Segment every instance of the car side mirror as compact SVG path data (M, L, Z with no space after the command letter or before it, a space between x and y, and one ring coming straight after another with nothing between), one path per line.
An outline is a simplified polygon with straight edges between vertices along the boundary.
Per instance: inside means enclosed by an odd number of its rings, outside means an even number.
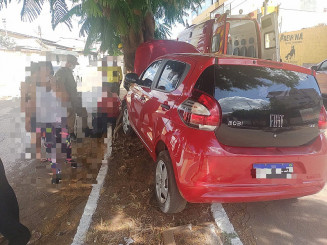
M313 65L315 66L311 66L311 69L317 71L318 67L317 65Z
M125 75L124 83L123 84L124 88L128 91L130 86L132 83L136 83L139 84L139 80L140 82L138 75L135 73L129 73Z

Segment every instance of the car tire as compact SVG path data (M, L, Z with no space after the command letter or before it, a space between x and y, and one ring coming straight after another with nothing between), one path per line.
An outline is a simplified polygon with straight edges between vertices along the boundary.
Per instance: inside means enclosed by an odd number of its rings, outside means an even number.
M158 202L160 208L163 213L177 213L182 211L185 207L187 202L181 195L177 186L175 178L174 172L171 161L168 151L163 151L159 153L157 160L155 174L155 190L156 198Z
M133 134L133 130L130 124L128 113L127 105L125 104L123 107L123 111L122 126L124 134L129 136Z

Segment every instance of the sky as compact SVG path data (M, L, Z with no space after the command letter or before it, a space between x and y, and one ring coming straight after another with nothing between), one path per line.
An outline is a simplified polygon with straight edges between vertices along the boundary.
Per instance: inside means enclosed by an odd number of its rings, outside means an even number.
M65 40L69 43L70 38L75 39L80 39L85 40L85 38L79 36L79 27L77 18L73 22L74 27L71 33L64 24L59 24L57 28L53 31L51 25L51 15L49 12L49 6L47 2L44 4L42 13L36 20L31 23L29 22L22 22L20 19L20 11L22 7L22 1L19 5L16 0L12 0L11 4L9 4L7 9L5 8L0 11L0 28L4 29L3 19L6 19L6 24L7 30L13 31L36 36L39 36L38 31L38 25L41 29L42 37L54 41L59 41L60 37L63 45ZM270 4L275 5L282 3L283 10L280 11L283 16L280 20L282 22L281 27L281 32L297 30L315 25L319 23L327 23L327 13L316 13L301 11L295 11L289 9L297 9L301 7L301 2L305 0L270 0ZM262 3L262 0L253 0L249 1L239 0L230 0L226 3L231 2L233 9L232 14L237 14L240 8L244 9L244 13L249 10ZM172 34L171 39L176 39L177 35L185 28L182 24L178 24L172 27ZM321 6L321 9L327 8L327 0L306 0L306 2L314 2L316 6ZM191 17L188 17L188 23L192 24Z
M52 30L51 21L51 15L49 11L49 5L47 1L43 6L43 9L40 16L32 22L25 22L21 21L20 16L20 12L22 8L22 0L20 4L13 0L8 6L8 7L1 10L0 13L0 28L4 29L3 19L6 19L6 24L7 30L35 36L39 36L38 31L38 26L40 26L42 38L48 39L54 41L59 41L60 37L65 38L70 38L85 39L79 36L78 20L73 21L73 29L71 33L67 26L63 24L59 24L55 30Z

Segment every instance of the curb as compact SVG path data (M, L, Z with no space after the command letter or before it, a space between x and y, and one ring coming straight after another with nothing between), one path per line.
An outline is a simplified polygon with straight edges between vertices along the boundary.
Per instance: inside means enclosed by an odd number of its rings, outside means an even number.
M220 229L225 237L229 240L230 240L230 244L235 245L243 245L243 244L240 239L229 219L221 203L213 203L211 206L211 211L213 215L213 217L217 225Z
M107 131L107 137L104 143L107 143L107 151L104 157L104 160L102 160L102 164L96 179L98 183L93 185L92 190L90 194L87 202L82 216L72 243L72 245L81 245L85 243L85 239L89 228L92 221L92 217L97 207L98 201L100 196L100 192L103 186L105 178L107 174L108 170L108 160L111 154L112 150L112 127L110 124Z

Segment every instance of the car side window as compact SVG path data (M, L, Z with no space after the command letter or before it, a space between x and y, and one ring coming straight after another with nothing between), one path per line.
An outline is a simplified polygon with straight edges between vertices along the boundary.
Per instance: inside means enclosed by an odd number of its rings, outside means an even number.
M327 71L327 61L323 62L319 69L321 71Z
M168 61L165 66L161 75L158 83L156 87L158 89L168 92L172 91L176 89L181 79L187 64L176 61Z
M143 76L141 78L141 86L150 87L151 87L152 84L156 74L159 68L162 61L160 60L151 64L143 74Z

